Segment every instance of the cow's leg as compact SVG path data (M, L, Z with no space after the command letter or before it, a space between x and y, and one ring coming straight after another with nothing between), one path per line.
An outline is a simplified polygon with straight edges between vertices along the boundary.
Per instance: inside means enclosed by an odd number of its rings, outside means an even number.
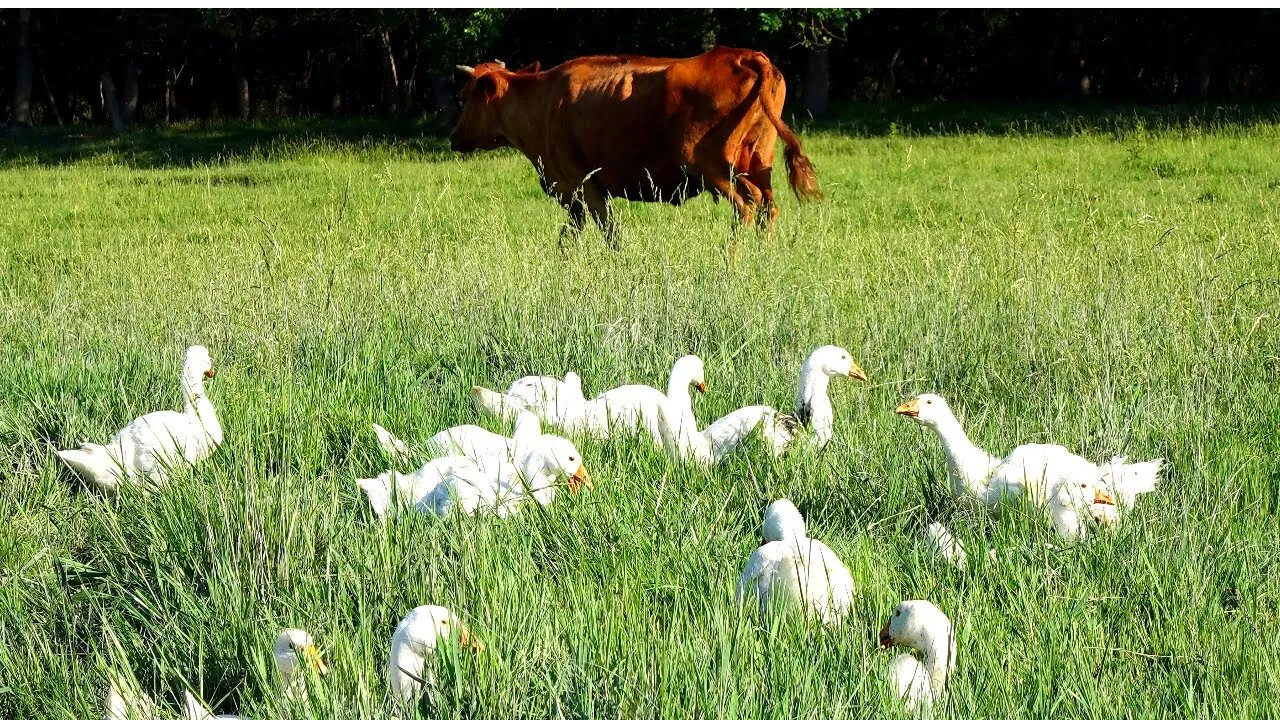
M753 218L758 224L760 221L760 215L758 211L762 204L763 198L762 190L753 182L748 174L740 174L735 177L735 187L744 204L750 209L750 215L739 219L743 222L750 222Z
M779 211L774 200L774 195L771 185L771 167L764 164L764 158L754 155L748 175L749 180L759 188L761 193L761 200L759 206L759 211L756 218L757 224L761 229L771 230L775 224Z
M755 204L748 200L754 196L747 187L738 188L742 178L731 177L732 166L728 166L723 170L716 173L703 173L707 183L719 194L729 199L733 205L735 210L734 228L742 224L751 222L754 216ZM754 184L749 187L754 188Z
M616 250L620 249L618 228L607 196L601 188L593 182L589 181L582 186L581 199L594 220L604 234L606 241L610 248Z
M559 248L561 255L565 253L570 242L576 243L585 224L586 218L586 206L572 198L558 198L569 214L569 218L561 228L559 239Z

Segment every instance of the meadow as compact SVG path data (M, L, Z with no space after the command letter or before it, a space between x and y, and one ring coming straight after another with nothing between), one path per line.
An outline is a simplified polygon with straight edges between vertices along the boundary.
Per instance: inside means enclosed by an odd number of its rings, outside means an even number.
M108 670L126 667L169 708L190 687L219 711L287 718L273 694L270 643L282 626L309 629L334 668L313 693L309 718L370 716L384 706L389 635L404 613L422 603L449 605L488 646L482 654L446 653L439 686L423 714L445 718L848 718L905 716L883 680L893 650L876 650L876 634L900 599L929 598L956 623L958 668L936 717L1280 717L1280 153L1280 122L1180 121L1152 128L1137 117L1046 129L1018 124L923 133L893 125L878 132L836 127L802 134L828 200L801 207L786 193L776 232L729 234L730 206L701 197L680 208L618 202L623 249L612 252L595 229L561 251L556 235L564 213L541 194L531 165L513 152L455 156L434 136L199 127L116 140L92 138L11 145L0 158L0 717L20 719L98 718ZM505 520L407 515L379 524L354 481L389 468L369 426L378 421L410 441L479 418L470 402L473 383L502 389L520 375L580 373L590 394L633 381L662 386L673 359L691 351L705 359L710 391L694 403L703 424L747 403L793 408L799 363L812 348L829 342L850 349L871 380L832 383L837 438L823 451L770 458L759 445L712 472L671 462L642 436L602 443L576 437L596 488ZM1001 456L1022 442L1058 442L1093 458L1168 459L1162 484L1116 527L1066 546L1032 513L990 514L950 496L941 446L933 434L892 413L896 403L926 390L947 396L976 443ZM155 492L100 497L60 464L51 449L104 440L138 414L181 405L178 377L184 347L207 344L219 375L207 385L227 435L214 457ZM859 593L850 621L831 631L796 616L768 623L732 602L739 570L759 541L762 507L785 495L852 569ZM962 572L928 556L919 534L939 519L968 545L972 564Z

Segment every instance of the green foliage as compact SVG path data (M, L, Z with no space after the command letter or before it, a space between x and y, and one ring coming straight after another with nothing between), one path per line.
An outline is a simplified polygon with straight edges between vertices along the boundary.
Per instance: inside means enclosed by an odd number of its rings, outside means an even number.
M863 9L821 8L817 9L795 9L763 10L757 11L761 28L765 33L792 39L797 43L806 47L825 46L845 39L847 26L870 11Z
M386 651L394 623L416 604L451 605L489 646L481 655L444 657L433 717L905 718L883 689L890 652L873 648L875 633L901 598L930 598L956 621L959 669L937 718L1274 717L1280 692L1280 561L1274 537L1280 504L1280 360L1276 257L1280 124L1203 122L1173 130L1040 134L1019 124L1006 133L926 135L905 119L897 136L806 135L829 200L801 208L786 195L774 235L738 234L738 259L727 263L729 209L704 197L679 208L618 202L625 244L616 254L592 231L562 257L555 248L562 211L540 194L529 163L509 151L463 158L441 152L439 139L380 141L365 128L318 124L284 136L260 126L190 128L187 133L98 141L79 155L33 149L2 157L0 180L0 646L0 715L23 720L98 717L107 669L126 665L170 709L190 686L218 709L268 720L287 716L272 700L269 641L281 626L307 627L325 648L334 671L316 691L309 718L377 717L384 705ZM747 403L793 404L797 367L810 348L830 342L848 347L872 376L869 384L832 383L838 437L823 454L768 460L758 448L712 473L674 465L642 438L580 443L597 489L506 521L410 517L375 523L353 481L387 468L369 427L376 420L410 441L476 418L470 385L504 386L520 374L581 372L591 393L631 381L661 384L673 357L692 350L705 357L711 390L694 407L703 424ZM1059 548L1046 525L1017 510L997 519L948 497L943 456L935 438L891 413L898 400L925 389L947 394L976 442L997 453L1023 442L1059 442L1092 457L1168 458L1164 484L1117 528L1079 547ZM215 457L158 492L100 499L61 468L50 448L103 439L138 414L180 403L176 379L183 347L208 344L220 372L208 387L228 435ZM794 619L763 630L754 611L733 608L733 582L758 539L761 508L787 495L852 569L860 592L848 624L826 631ZM968 545L972 568L962 573L929 560L918 537L928 521L943 520Z

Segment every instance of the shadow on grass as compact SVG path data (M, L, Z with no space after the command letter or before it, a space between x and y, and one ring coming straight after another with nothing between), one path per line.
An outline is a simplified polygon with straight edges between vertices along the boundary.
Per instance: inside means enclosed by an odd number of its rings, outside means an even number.
M87 163L125 165L141 169L189 167L233 161L278 159L306 152L378 152L435 162L452 156L448 146L449 127L433 122L395 122L365 119L297 119L257 123L219 122L151 127L116 135L107 128L88 126L68 128L38 128L25 135L8 138L0 147L0 167Z
M854 103L838 106L829 118L807 123L807 129L857 137L951 135L1028 136L1067 137L1082 134L1110 134L1121 137L1148 132L1226 131L1280 123L1280 103L1234 104L1176 104L1154 105L1112 104L1097 101L1082 101L1074 103L1034 104L943 102L910 103L906 102Z
M277 159L305 152L374 152L432 162L452 158L447 139L450 127L439 121L390 121L374 119L327 119L307 118L256 123L214 122L154 127L117 135L102 127L40 128L0 144L0 168L81 163L118 164L139 168L180 168L242 160ZM1109 134L1122 138L1146 132L1228 131L1262 125L1280 125L1280 103L1241 105L1115 105L1092 101L1071 104L883 103L850 103L837 108L830 119L797 122L803 129L857 137L950 135L1033 136L1068 137L1084 133Z

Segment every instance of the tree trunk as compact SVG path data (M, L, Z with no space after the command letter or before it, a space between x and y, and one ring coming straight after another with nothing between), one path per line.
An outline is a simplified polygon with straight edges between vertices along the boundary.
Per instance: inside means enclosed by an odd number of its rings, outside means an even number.
M1205 42L1202 47L1197 59L1195 77L1192 89L1195 99L1202 100L1207 98L1210 88L1215 57L1214 48L1209 42Z
M9 122L10 132L16 134L30 127L31 123L31 101L33 82L33 62L29 41L30 9L19 9L15 34L15 69L11 116Z
M49 109L57 125L60 127L64 126L64 120L51 87L48 81L47 74L42 66L40 74L41 83L46 93Z
M305 50L304 56L303 71L299 85L298 97L296 105L297 111L301 114L306 114L310 112L309 97L310 84L314 67L312 50L309 48Z
M249 119L252 110L249 78L243 62L239 48L238 42L233 43L232 69L234 77L234 86L238 117L243 121Z
M127 127L132 127L136 121L139 104L139 68L133 60L129 59L125 61L123 69L122 88L122 122Z
M825 45L819 46L808 47L808 55L807 72L805 76L803 92L803 104L806 110L814 117L823 117L829 113L830 105L830 47Z
M384 61L383 66L384 70L382 94L385 112L389 115L396 115L399 110L399 103L400 91L398 74L389 31L382 29L379 34Z
M113 80L109 69L105 65L101 71L100 84L104 109L110 120L114 132L119 133L124 129L121 107Z
M434 108L436 114L444 118L450 118L454 113L455 108L450 77L432 74L428 76Z
M414 111L416 104L416 79L418 68L416 57L410 67L409 73L404 78L401 84L402 94L402 109L405 114L409 114Z

